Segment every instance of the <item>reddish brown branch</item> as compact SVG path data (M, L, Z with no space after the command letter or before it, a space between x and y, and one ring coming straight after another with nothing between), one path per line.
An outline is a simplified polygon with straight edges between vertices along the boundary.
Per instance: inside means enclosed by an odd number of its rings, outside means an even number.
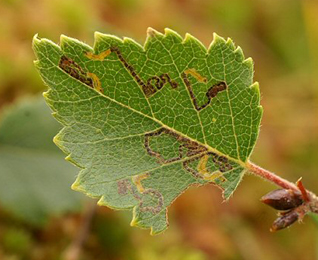
M276 184L276 185L281 187L285 189L297 190L298 191L299 190L297 186L295 184L284 179L274 173L262 168L255 164L251 162L248 162L247 165L248 170L252 173L265 179Z
M262 168L251 162L247 162L246 166L249 171L250 172L271 182L284 189L297 191L299 192L300 191L303 196L305 195L304 199L305 201L307 212L310 211L318 214L318 197L312 192L305 189L300 181L297 182L297 185L279 176L274 173Z

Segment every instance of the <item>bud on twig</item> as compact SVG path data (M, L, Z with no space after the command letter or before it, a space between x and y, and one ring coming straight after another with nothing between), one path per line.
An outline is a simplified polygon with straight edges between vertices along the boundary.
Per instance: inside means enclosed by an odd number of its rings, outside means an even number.
M296 221L299 219L299 215L297 211L295 210L293 210L286 213L285 213L280 217L275 220L271 228L270 229L271 232L273 232L286 228L291 225Z
M291 190L281 189L277 189L263 196L261 199L262 202L278 210L288 210L293 209L301 205L303 202L302 194L299 192Z
M312 196L304 187L302 183L300 178L296 183L298 190L290 189L281 189L275 190L267 194L261 198L262 202L276 209L281 211L278 218L274 222L270 230L272 232L283 229L291 225L298 220L301 221L306 214L311 211L314 212L316 204L311 201Z

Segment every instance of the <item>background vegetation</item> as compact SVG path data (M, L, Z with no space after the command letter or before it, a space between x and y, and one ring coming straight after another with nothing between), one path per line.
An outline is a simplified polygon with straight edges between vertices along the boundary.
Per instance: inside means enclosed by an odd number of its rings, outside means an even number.
M0 189L0 259L8 260L25 259L63 259L63 254L74 240L87 218L90 203L68 188L78 170L68 165L66 185L57 185L45 191L47 176L52 177L54 186L55 171L62 172L63 154L49 145L44 148L59 154L59 159L46 167L41 164L46 161L42 157L29 166L26 161L32 150L43 146L32 147L24 144L25 138L35 133L40 134L49 130L44 127L45 123L34 120L34 130L24 127L28 120L23 120L17 115L8 123L6 118L12 106L24 109L25 100L46 90L41 81L32 63L35 58L31 48L31 41L34 34L51 39L58 43L60 34L78 38L92 46L94 31L132 37L142 44L145 40L147 27L151 26L161 32L166 26L184 35L187 31L209 46L213 31L224 37L230 37L243 48L246 57L251 56L255 63L255 80L260 81L264 114L260 136L252 158L254 162L295 182L301 175L307 188L317 193L318 125L318 2L314 0L282 0L278 1L254 0L77 0L1 0L0 6L0 114L3 120L0 129ZM287 230L272 234L268 230L275 217L275 212L259 202L260 197L275 187L253 176L247 176L229 202L222 203L220 190L212 186L190 189L177 200L170 209L170 228L162 236L150 237L149 232L129 227L130 216L123 212L117 212L99 207L92 221L92 228L83 247L81 259L136 259L140 260L173 259L197 260L210 259L232 260L237 259L318 259L318 230L313 219L305 218L304 224L297 224ZM8 159L8 144L30 149L26 156L12 150ZM10 126L20 130L10 139ZM62 199L57 194L68 194L65 199L68 203L61 204ZM28 179L27 171L31 172L32 180ZM16 194L14 198L5 194ZM11 183L19 183L18 188ZM28 101L34 104L41 101Z

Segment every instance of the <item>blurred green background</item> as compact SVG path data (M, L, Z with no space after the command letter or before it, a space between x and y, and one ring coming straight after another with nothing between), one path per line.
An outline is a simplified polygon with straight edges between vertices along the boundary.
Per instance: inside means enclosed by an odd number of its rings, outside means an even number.
M259 259L318 259L318 232L317 223L307 216L302 224L295 224L290 229L274 233L269 233L269 228L275 217L276 212L258 202L261 196L274 189L273 185L253 176L247 176L229 202L222 203L220 190L211 185L199 188L191 188L174 203L169 210L170 228L162 235L150 237L149 231L129 227L130 214L98 207L91 221L91 230L88 234L79 256L67 254L92 212L90 201L69 188L78 170L63 160L64 155L51 142L53 136L60 128L50 116L39 95L46 89L32 63L35 58L31 48L32 37L37 33L58 43L61 34L77 38L92 45L94 31L131 37L141 43L145 40L147 26L162 32L166 26L184 35L187 31L209 46L213 31L224 37L231 37L244 51L246 57L252 56L255 63L255 80L260 82L264 115L259 140L252 156L254 162L292 181L296 181L301 175L307 188L317 193L318 172L318 0L224 0L220 1L204 0L0 0L0 216L0 259L8 260L27 259L45 260L58 259L119 259L147 260L166 259L202 260L207 259L235 260L240 259L252 260Z

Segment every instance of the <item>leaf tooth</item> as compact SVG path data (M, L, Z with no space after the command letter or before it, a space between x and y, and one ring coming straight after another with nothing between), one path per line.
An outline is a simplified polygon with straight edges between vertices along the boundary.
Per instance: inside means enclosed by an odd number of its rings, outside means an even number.
M130 226L135 227L139 227L139 219L137 217L137 211L136 213L137 209L137 207L136 205L133 209L133 215L132 219L130 223Z
M163 34L156 30L151 27L148 27L147 30L147 39L150 38L159 36L163 37Z
M32 47L36 56L37 59L41 61L42 60L46 60L50 59L47 57L49 57L48 53L50 53L51 57L51 61L55 63L56 61L57 63L59 58L59 54L61 51L60 46L57 45L57 44L50 40L45 38L40 38L37 33L33 38L32 45Z
M258 95L260 95L259 81L258 83L257 81L253 83L250 87L250 89L252 89L256 92L257 92Z
M159 231L159 233L154 231L153 227L150 227L150 235L153 236L154 236L160 233Z
M202 49L206 52L207 51L206 48L201 41L200 41L195 37L188 33L187 34L186 32L185 37L183 41L183 44L194 44L198 46L198 47Z
M46 100L48 98L49 92L48 94L49 90L47 90L47 91L42 93L43 96Z
M131 45L138 48L139 49L143 49L142 45L141 45L133 39L128 37L124 37L123 39L123 43L126 44Z
M238 57L240 61L244 61L245 58L244 55L242 48L239 46L234 50L234 55L235 53L236 57Z
M154 228L154 224L148 225L149 224L144 225L141 221L145 220L140 218L139 219L137 212L138 208L136 205L133 209L133 216L129 226L136 227L144 229L150 229L150 235L154 236L164 232L168 227L169 225L167 215L167 211L166 209L166 214L165 218L166 224L164 228L162 229L158 229Z
M53 141L58 147L59 141L60 143L59 135L60 134L58 134L54 136Z
M151 43L156 41L157 40L162 40L164 37L165 36L161 33L150 27L147 30L147 35L144 45L143 45L145 50L147 50L148 47Z
M88 195L86 190L81 184L80 178L78 176L75 181L71 186L71 188L72 190L81 192Z
M259 84L258 82L254 82L249 88L250 88L254 95L254 99L255 97L257 98L255 103L257 104L257 107L259 115L258 116L258 117L260 121L263 115L263 108L260 104L260 101L261 97ZM252 152L251 150L251 152L250 155Z
M253 70L254 66L254 63L252 58L250 57L246 58L248 59L243 60L243 64L247 66L249 69Z
M123 39L114 35L101 33L96 31L94 34L94 39L96 44L97 41L97 43L101 41L104 42L106 42L112 40L118 41L122 43L123 41Z
M63 142L61 132L62 132L64 128L55 136L54 135L53 141L55 145L65 153L68 154L68 156L64 159L68 160L66 158L69 157L69 150L68 152L63 145Z
M74 161L71 156L71 154L69 154L69 155L65 157L65 160L69 162L73 163Z
M217 34L217 33L214 32L213 35L213 41L211 42L217 42L226 43L225 39Z
M45 38L41 38L37 35L39 34L35 34L32 41L32 46L34 47L38 47L42 45L47 45L45 44L53 45L57 48L59 49L59 46L57 44L50 40Z
M179 42L182 42L183 40L182 36L178 34L178 33L171 29L167 28L164 29L165 35L165 37L168 38L170 37L173 38Z
M74 38L70 37L67 36L62 34L60 37L60 45L62 50L64 51L68 49L68 48L72 48L79 47L86 49L88 51L92 51L93 49L88 45L83 42L80 41Z
M55 137L54 135L53 141L57 147L63 151L63 152L68 155L65 158L66 160L72 162L73 164L72 156L71 152L64 145L64 143L63 138L65 134L64 133L66 129L65 127L60 130L60 131ZM81 168L84 168L81 166L79 166L76 162L75 165Z
M259 115L260 120L259 118L260 121L263 115L263 106L262 105L258 105ZM257 138L255 139L257 139L259 134L257 134ZM252 155L252 150L251 153Z
M190 33L186 33L184 38L183 43L190 42L188 41L192 42L190 41L195 41L196 38L192 35Z
M41 68L40 63L40 61L39 60L35 60L33 61L35 68L39 70Z
M101 206L105 206L111 208L110 205L107 204L105 200L105 196L103 195L102 195L97 202L97 205Z
M117 41L121 43L123 42L123 39L111 34L108 34L99 32L95 32L94 34L94 38L95 44L97 43L111 41ZM94 46L95 48L95 45Z
M77 167L83 169L84 167L76 162L73 158L71 152L69 155L65 157L65 160L71 163Z
M40 45L41 41L41 38L39 38L38 33L33 36L32 45L33 49L35 50L38 45Z
M246 170L243 170L240 174L240 180L236 183L235 187L230 190L230 192L228 192L228 189L224 189L221 187L220 187L222 190L222 197L225 203L226 202L233 196L233 195L235 191L240 184L242 180L246 173Z
M260 102L260 95L261 97L259 84L258 82L254 82L249 88L252 90L256 97L258 97L257 103L259 104Z
M106 50L104 49L112 46L113 45L120 45L123 43L123 39L119 38L119 37L109 34L104 34L99 32L95 32L94 35L94 46L93 44L94 53L98 53Z
M167 226L165 229L161 230L155 230L152 225L150 228L150 235L153 236L154 236L164 233L168 227L168 223Z
M213 39L208 48L208 52L210 52L210 51L214 45L221 44L226 44L226 42L224 38L220 36L216 33L213 33Z
M116 207L115 205L111 205L107 199L105 195L101 195L103 196L100 196L97 202L97 205L100 206L105 206L111 209L116 210L121 210L128 209L128 210L132 208L130 208ZM92 194L91 194L88 196L96 198L96 195ZM87 191L84 192L87 194Z
M232 39L231 38L227 38L226 43L226 44L230 49L234 51L235 49L235 45Z
M76 41L79 43L81 43L76 39L71 39L71 37L69 37L63 34L61 34L60 37L60 43L61 49L64 49L66 45L67 46L69 42Z

